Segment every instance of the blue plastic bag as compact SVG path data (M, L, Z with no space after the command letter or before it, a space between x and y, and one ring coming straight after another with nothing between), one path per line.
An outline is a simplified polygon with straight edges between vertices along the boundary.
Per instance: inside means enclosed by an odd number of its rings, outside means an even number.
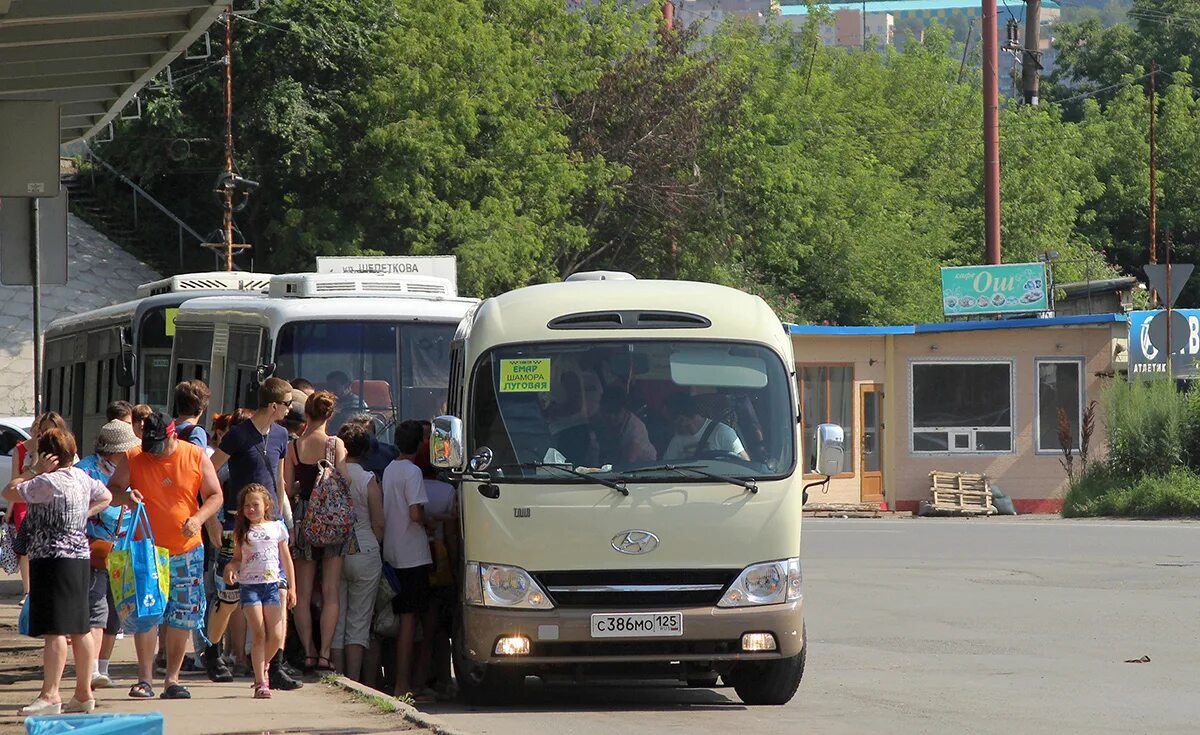
M155 545L143 504L138 504L131 519L128 532L118 538L107 562L113 599L122 623L132 620L147 619L157 621L165 612L169 591L169 554L166 549Z
M20 610L18 621L18 631L20 635L29 636L30 624L30 603L27 595Z
M162 714L157 712L142 714L109 714L102 715L92 714L34 717L27 718L25 722L27 735L60 735L64 734L85 735L163 735L164 723Z

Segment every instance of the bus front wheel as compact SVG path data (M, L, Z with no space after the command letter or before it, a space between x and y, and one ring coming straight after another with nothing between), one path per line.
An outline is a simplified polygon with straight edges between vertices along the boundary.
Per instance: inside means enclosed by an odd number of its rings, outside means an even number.
M471 663L464 655L456 641L453 651L455 674L458 688L466 704L478 706L501 706L513 704L519 701L523 696L525 675L523 670L518 667L491 665L479 665Z
M748 662L737 664L725 678L731 684L741 700L748 705L784 705L793 698L803 677L807 645L793 658L771 661Z

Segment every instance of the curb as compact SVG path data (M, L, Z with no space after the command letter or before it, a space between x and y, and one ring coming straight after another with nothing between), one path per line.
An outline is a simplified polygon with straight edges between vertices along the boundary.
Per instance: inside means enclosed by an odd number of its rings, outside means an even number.
M325 680L346 691L372 697L382 698L392 705L394 712L400 715L405 721L439 735L473 735L463 731L448 727L432 717L390 695L339 675L333 678Z

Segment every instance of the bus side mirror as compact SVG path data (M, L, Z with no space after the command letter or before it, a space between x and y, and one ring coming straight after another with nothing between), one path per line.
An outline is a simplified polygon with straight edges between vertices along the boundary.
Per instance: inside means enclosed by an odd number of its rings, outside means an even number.
M812 470L817 474L827 477L840 474L843 470L845 450L844 443L844 430L836 424L821 424L817 427L815 445L815 455Z
M464 433L462 420L453 416L439 416L433 420L430 442L430 461L433 466L442 469L458 470L462 468L464 459Z
M133 369L133 353L129 327L124 327L119 330L120 348L116 379L117 385L123 388L132 388L135 384Z

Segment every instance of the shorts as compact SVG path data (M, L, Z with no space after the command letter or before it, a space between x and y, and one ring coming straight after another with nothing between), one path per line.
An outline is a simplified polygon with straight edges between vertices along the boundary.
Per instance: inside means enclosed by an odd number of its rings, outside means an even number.
M239 585L240 599L240 604L243 608L255 606L281 606L280 587L276 581L268 583L243 583Z
M393 611L399 614L423 614L429 606L430 593L429 574L433 565L423 565L421 566L394 570L400 585L400 591L392 600Z
M148 632L161 623L175 629L188 630L204 629L206 606L203 563L204 553L201 545L191 550L169 558L169 594L165 612L160 620L148 619L139 619L134 627L133 632L139 634Z
M106 635L115 635L120 631L121 625L113 600L107 570L92 568L89 593L89 616L90 627L94 629L102 629Z

